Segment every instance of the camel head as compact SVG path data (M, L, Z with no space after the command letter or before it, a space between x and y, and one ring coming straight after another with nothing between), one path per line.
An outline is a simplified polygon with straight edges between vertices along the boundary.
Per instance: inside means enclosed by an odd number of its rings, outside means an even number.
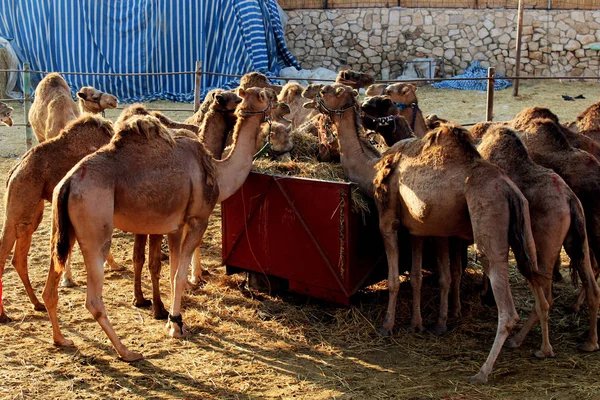
M439 117L435 114L430 114L425 117L425 123L428 130L432 130L436 128L442 123L447 123L450 121Z
M258 87L253 87L248 89L238 88L238 94L242 99L242 101L236 110L236 114L238 117L256 113L261 113L268 115L273 99L276 98L272 90Z
M310 109L315 109L316 107L315 97L318 95L323 85L321 84L309 84L302 92L301 96L304 98L312 100L303 104L303 108Z
M281 123L276 122L272 122L271 126L264 124L260 137L260 143L258 143L256 151L259 151L264 144L269 134L269 128L270 130L270 135L271 147L269 151L272 155L279 155L292 150L294 145L291 136L291 128Z
M559 120L557 116L551 111L547 108L543 107L535 106L534 107L526 108L516 115L512 123L513 128L517 130L524 130L533 120L538 119L549 119L558 124Z
M368 86L374 84L375 81L372 75L351 70L343 70L338 73L338 75L336 79L336 83L344 84L349 86L355 89L363 88Z
M364 113L374 117L382 117L396 115L398 111L398 109L394 102L388 97L380 96L375 96L365 99L361 105L361 107Z
M267 88L271 89L276 95L281 92L282 86L269 83L268 78L264 74L257 72L251 72L246 74L241 77L239 87L244 89L253 88L251 87Z
M332 112L328 110L342 110L354 106L356 103L356 98L358 95L358 91L347 85L336 83L322 86L319 94L316 98L317 106L322 113Z
M414 103L418 103L416 95L417 88L415 85L408 83L397 83L388 86L385 90L385 95L389 96L395 103L402 103L407 105Z
M215 92L212 97L212 102L210 106L210 109L221 111L234 111L238 105L242 102L242 98L237 95L236 93L228 91L222 91L218 92Z
M478 151L482 157L494 163L500 164L494 161L500 158L510 161L509 163L526 161L530 164L532 163L527 149L516 132L506 125L495 125L484 134L478 147Z
M284 102L276 101L272 103L271 114L271 120L286 123L292 123L284 116L291 114L291 110L288 104Z
M5 125L9 127L13 125L12 114L13 110L14 109L4 103L0 102L0 122Z
M366 88L365 95L370 97L373 96L377 96L384 95L387 85L385 84L372 84Z
M301 96L304 89L298 82L290 81L284 85L281 91L278 96L278 100L286 103L291 104L296 98Z
M84 111L95 113L99 113L106 109L115 109L118 105L118 99L114 96L98 90L91 86L87 86L81 88L77 93L77 95Z

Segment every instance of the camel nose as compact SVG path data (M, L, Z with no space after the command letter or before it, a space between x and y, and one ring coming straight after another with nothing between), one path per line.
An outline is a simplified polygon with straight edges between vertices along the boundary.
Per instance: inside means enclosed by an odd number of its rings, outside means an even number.
M11 116L4 116L0 118L0 121L6 125L10 127L13 126L13 122L12 118L9 117Z

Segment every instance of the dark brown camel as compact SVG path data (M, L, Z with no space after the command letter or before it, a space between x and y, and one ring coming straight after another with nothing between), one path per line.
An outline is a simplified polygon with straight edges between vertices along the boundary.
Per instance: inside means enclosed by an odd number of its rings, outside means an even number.
M407 138L414 137L413 133L405 119L397 114L398 110L395 104L390 98L381 96L375 96L366 99L361 105L363 126L367 129L374 131L383 137L387 145L391 146L399 141Z

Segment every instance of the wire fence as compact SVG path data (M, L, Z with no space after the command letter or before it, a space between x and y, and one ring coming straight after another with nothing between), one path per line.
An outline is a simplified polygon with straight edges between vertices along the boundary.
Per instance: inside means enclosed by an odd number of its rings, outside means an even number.
M497 8L516 9L518 6L518 0L359 0L277 0L283 9L325 9L348 8L376 8L381 7L385 8L392 7L419 8L467 8L476 9ZM580 10L596 10L600 9L600 0L524 0L524 8L530 9L565 10L565 9Z

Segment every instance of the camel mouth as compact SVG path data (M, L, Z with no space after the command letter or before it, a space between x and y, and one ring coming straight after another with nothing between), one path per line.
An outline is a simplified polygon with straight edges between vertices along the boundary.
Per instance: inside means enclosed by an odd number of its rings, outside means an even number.
M0 117L0 122L1 122L5 125L9 127L12 127L13 125L13 121L11 117L10 116L6 116L1 118Z

